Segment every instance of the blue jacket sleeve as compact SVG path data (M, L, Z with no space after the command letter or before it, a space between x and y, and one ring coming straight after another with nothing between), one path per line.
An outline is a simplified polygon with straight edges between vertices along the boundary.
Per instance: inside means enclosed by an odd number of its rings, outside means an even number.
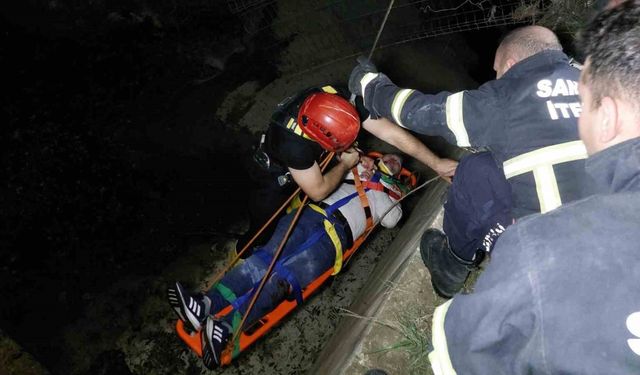
M505 124L499 87L500 81L490 81L476 90L470 90L453 93L444 91L434 95L422 93L416 90L399 88L385 75L381 73L375 74L369 73L361 82L363 90L364 104L374 117L386 117L401 126L418 133L443 137L450 143L463 147L477 147L488 146L493 139L500 136Z

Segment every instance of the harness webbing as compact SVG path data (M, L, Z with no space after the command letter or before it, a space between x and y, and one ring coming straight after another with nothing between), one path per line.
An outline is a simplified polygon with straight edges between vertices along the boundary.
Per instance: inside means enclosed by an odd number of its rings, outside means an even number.
M358 173L357 168L353 168L352 173L354 177L355 187L361 202L361 204L365 213L366 221L366 225L365 232L369 230L373 227L373 220L371 210L364 186L361 181Z
M284 262L290 258L288 257L277 261L274 267L274 271L289 283L296 301L299 305L303 303L302 293L302 289L296 277L288 268L284 266ZM263 250L260 250L254 253L267 267L271 262L273 257L269 254Z
M399 200L401 198L401 194L391 189L384 185L381 181L386 181L392 183L398 187L398 181L391 177L387 177L383 176L380 172L376 172L370 179L362 182L366 190L373 190L383 192L388 195L395 200ZM355 185L355 180L345 180L344 183Z
M235 330L239 327L242 317L236 308L234 304L238 299L233 291L222 283L218 282L215 286L215 288L227 302L229 302L234 308L232 319L232 329ZM239 342L236 342L234 346L232 355L235 356L240 353L240 347Z
M291 285L292 293L299 305L303 302L302 295L302 289L296 277L285 265L288 260L308 249L312 246L324 235L328 235L336 251L333 275L339 273L342 267L342 257L343 251L340 239L335 229L335 219L332 215L335 211L355 197L358 193L354 193L341 199L330 206L325 210L314 204L309 204L308 206L325 217L323 221L323 228L319 228L308 237L309 238L288 255L278 260L275 265L274 270ZM266 266L272 261L273 257L262 248L253 252ZM239 308L250 293L248 293L241 297L243 301L237 304Z
M314 204L310 204L309 207L315 211L323 215L326 218L323 220L324 230L327 234L331 240L334 246L336 254L335 256L334 265L332 275L335 275L339 273L342 267L342 262L343 252L342 245L335 229L335 225L329 218L333 218L332 214L337 208L333 209L340 201L331 206L326 210Z

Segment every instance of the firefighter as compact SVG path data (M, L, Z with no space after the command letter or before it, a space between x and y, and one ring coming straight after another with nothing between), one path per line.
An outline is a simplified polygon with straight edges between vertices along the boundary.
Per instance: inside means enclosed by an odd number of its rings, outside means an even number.
M319 202L334 191L348 170L358 163L358 153L349 148L357 138L361 120L365 129L405 152L411 154L443 176L452 176L458 163L448 159L439 158L408 132L394 125L385 119L373 120L363 106L350 104L347 99L350 95L347 89L325 86L307 89L287 98L278 105L256 151L248 164L248 171L253 180L248 202L250 218L250 228L238 243L237 249L241 249L244 245L299 186L313 201ZM323 174L319 166L320 159L329 151L341 152L340 162ZM256 245L263 244L272 235L273 225L256 240Z
M584 52L587 57L579 88L583 108L579 123L579 132L589 155L585 167L597 187L597 194L565 206L545 215L535 215L524 219L507 229L494 249L491 263L479 278L471 295L459 294L435 310L433 325L433 352L428 355L435 374L636 374L640 373L640 289L639 285L640 201L640 0L628 0L598 15L583 33Z
M357 164L359 156L355 150L350 148L357 136L360 128L360 118L356 109L330 86L308 89L281 102L272 116L266 133L262 135L260 144L249 164L249 173L252 178L252 186L249 198L250 227L245 237L240 240L238 247L242 247L286 200L298 186L314 201L321 200L334 190L347 172ZM327 151L340 153L339 162L331 167L326 173L322 174L319 163ZM256 242L260 244L270 237L273 230L273 225Z
M579 70L571 65L556 36L551 30L537 25L515 29L504 37L497 50L494 63L497 78L473 90L467 90L455 93L443 92L432 95L397 87L368 60L361 58L348 79L351 92L363 97L364 103L372 118L386 117L400 126L419 133L442 136L449 142L458 146L489 149L490 153L473 154L462 159L446 200L443 227L445 233L432 229L424 233L421 242L421 255L431 274L432 283L437 293L444 297L450 297L462 288L470 268L475 267L492 248L497 238L514 220L536 212L548 212L563 204L588 195L589 180L584 171L585 147L578 138L577 123L581 109L577 90Z

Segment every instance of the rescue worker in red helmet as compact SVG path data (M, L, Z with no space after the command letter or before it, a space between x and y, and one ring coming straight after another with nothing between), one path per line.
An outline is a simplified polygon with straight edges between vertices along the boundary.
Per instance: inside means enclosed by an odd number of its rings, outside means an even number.
M313 201L320 201L334 191L347 172L357 164L359 157L358 153L350 147L357 137L361 121L364 128L373 134L385 132L385 141L412 155L444 176L451 176L457 163L451 160L439 158L408 132L397 127L386 119L372 120L360 100L355 107L346 99L350 97L349 90L330 86L309 88L283 100L277 107L271 118L267 131L263 134L258 148L254 154L248 170L254 181L248 202L250 217L250 228L239 241L236 248L240 250L293 192L298 185ZM319 164L325 154L332 151L338 152L338 162L331 165L326 172L322 174ZM271 235L273 230L272 225L256 240L255 245L263 244Z
M277 107L271 118L267 130L261 137L260 143L249 164L248 171L253 180L248 202L248 209L250 216L250 227L237 244L237 250L241 249L246 243L287 199L298 186L314 201L322 200L334 190L347 172L358 163L359 154L349 147L356 139L360 126L359 115L355 108L343 97L336 95L337 91L330 86L322 88L310 88L285 99ZM323 175L319 165L324 155L334 151L338 153L337 162L330 166ZM270 225L256 240L254 245L260 245L270 238L275 225ZM247 251L244 255L251 255Z

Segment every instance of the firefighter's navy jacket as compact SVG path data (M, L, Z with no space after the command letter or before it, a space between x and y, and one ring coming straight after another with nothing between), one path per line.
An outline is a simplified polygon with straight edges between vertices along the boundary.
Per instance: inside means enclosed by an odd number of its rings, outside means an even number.
M565 205L547 214L530 216L509 227L497 241L490 264L478 279L471 294L459 294L435 310L433 324L433 351L429 356L435 374L510 374L640 374L640 289L638 281L640 262L638 255L640 236L640 138L635 138L608 148L593 155L586 161L586 170L593 178L597 193L585 199Z
M579 70L570 65L568 57L563 52L550 50L541 52L519 62L508 70L500 79L488 82L477 89L454 93L444 92L434 95L424 94L415 90L398 88L382 73L368 73L360 80L365 105L373 117L385 117L410 130L423 134L443 136L450 143L463 147L486 147L491 150L499 165L503 166L505 174L512 186L514 202L514 215L518 218L531 213L550 211L565 202L572 201L586 196L590 182L584 171L585 148L578 136L577 122L581 109L578 93Z

